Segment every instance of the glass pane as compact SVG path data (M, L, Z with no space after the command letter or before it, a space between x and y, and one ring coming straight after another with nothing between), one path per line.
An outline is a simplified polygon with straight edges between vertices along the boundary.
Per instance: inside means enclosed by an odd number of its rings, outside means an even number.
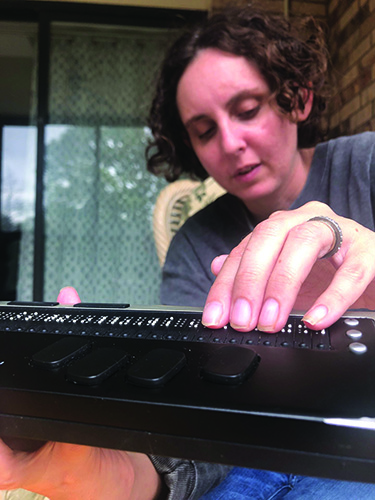
M102 302L129 302L133 304L153 304L159 302L160 271L152 233L152 214L157 194L166 183L146 172L144 152L149 132L145 125L152 94L156 71L163 53L169 41L169 36L159 31L99 27L55 25L53 29L51 60L50 124L47 128L47 141L45 187L46 241L45 282L45 300L53 300L62 286L71 285L77 288L83 300Z
M62 286L69 285L78 288L82 299L87 301L126 302L141 304L157 303L160 283L160 271L155 252L152 231L152 214L157 194L165 183L147 172L144 165L144 150L148 132L145 128L50 126L47 130L46 174L45 179L46 229L45 295L49 301L54 299Z
M31 301L32 283L35 200L36 152L36 127L4 126L2 140L3 144L2 157L1 210L1 250L2 256L0 264L1 268L1 300L15 299L17 295L16 290L18 278L20 283L20 292ZM21 260L21 242L23 248Z
M33 260L34 238L36 147L36 128L30 124L34 122L36 104L36 74L37 30L36 25L25 23L0 22L0 72L7 78L0 78L0 118L2 153L1 158L1 221L0 244L1 251L0 268L0 300L16 299L31 300L33 285Z

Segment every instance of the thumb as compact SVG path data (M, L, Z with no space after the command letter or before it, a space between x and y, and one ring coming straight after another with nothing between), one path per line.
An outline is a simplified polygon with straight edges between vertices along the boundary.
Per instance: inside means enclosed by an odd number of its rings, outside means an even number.
M211 264L211 269L212 273L216 276L218 275L228 256L227 254L223 254L223 255L218 256L214 259L213 260Z

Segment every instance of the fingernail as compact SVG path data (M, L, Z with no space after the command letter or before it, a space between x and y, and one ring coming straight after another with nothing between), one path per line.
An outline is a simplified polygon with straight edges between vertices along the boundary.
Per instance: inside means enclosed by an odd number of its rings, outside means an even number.
M316 325L319 322L326 316L328 312L328 308L324 305L319 305L314 308L310 311L307 312L302 319L305 323L307 323L312 326Z
M269 298L264 303L259 317L258 324L258 329L262 331L269 331L273 330L275 324L278 318L279 314L279 304L274 298Z
M245 329L247 330L249 326L251 318L251 306L248 300L243 298L237 298L232 309L230 323L233 328L239 330Z
M206 304L203 311L202 317L202 321L203 325L210 327L211 326L217 326L220 322L223 312L223 308L220 302L213 301Z

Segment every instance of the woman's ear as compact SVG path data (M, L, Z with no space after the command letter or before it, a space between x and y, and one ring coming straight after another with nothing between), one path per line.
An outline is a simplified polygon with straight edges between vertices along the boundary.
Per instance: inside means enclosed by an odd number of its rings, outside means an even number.
M313 92L311 90L304 88L300 88L298 92L299 94L299 102L304 104L302 106L298 106L295 110L295 114L296 122L302 122L306 120L309 116L312 108L314 96Z

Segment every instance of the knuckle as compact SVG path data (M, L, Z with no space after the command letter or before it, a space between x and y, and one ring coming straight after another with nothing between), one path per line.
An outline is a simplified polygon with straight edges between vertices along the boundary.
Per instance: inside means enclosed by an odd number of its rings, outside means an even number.
M318 223L315 224L310 222L306 223L300 224L291 228L289 232L289 236L298 241L302 243L311 245L312 243L316 242L317 238L320 234L321 229L318 225Z
M273 238L277 237L280 233L280 229L281 225L275 218L271 219L268 219L259 223L254 229L253 232L254 237L265 238L269 238L269 237Z
M348 290L343 288L336 288L330 292L330 301L335 303L336 304L346 304L348 300Z
M244 253L245 251L246 253L247 246L244 247L240 244L233 248L230 252L227 259L228 262L231 263L240 261Z
M282 210L278 210L274 212L269 216L269 220L270 219L282 216L286 213L287 213L286 211Z
M239 271L241 282L243 286L248 287L251 285L253 287L255 283L258 283L262 281L264 276L264 272L262 268L256 265L250 266L243 266Z
M361 261L352 264L348 264L344 266L340 269L340 274L343 279L348 282L352 285L363 283L367 280L369 275L368 268L362 265L363 260L359 260Z
M231 290L233 283L233 278L231 273L227 273L222 270L221 270L216 277L213 284L211 288L211 290L220 290L227 289Z
M321 215L323 213L327 212L328 209L331 214L333 212L332 211L328 205L319 201L314 201L314 200L306 203L303 207L315 214L317 215Z
M349 298L352 303L353 294L359 296L370 282L369 272L364 265L354 263L340 268L339 279L335 281L335 286L331 288L330 295L330 300L338 304L346 304Z
M302 280L300 276L292 269L288 267L283 269L283 270L276 273L272 278L272 287L277 290L281 291L288 290L288 293L292 292L296 290L299 290L302 285Z

